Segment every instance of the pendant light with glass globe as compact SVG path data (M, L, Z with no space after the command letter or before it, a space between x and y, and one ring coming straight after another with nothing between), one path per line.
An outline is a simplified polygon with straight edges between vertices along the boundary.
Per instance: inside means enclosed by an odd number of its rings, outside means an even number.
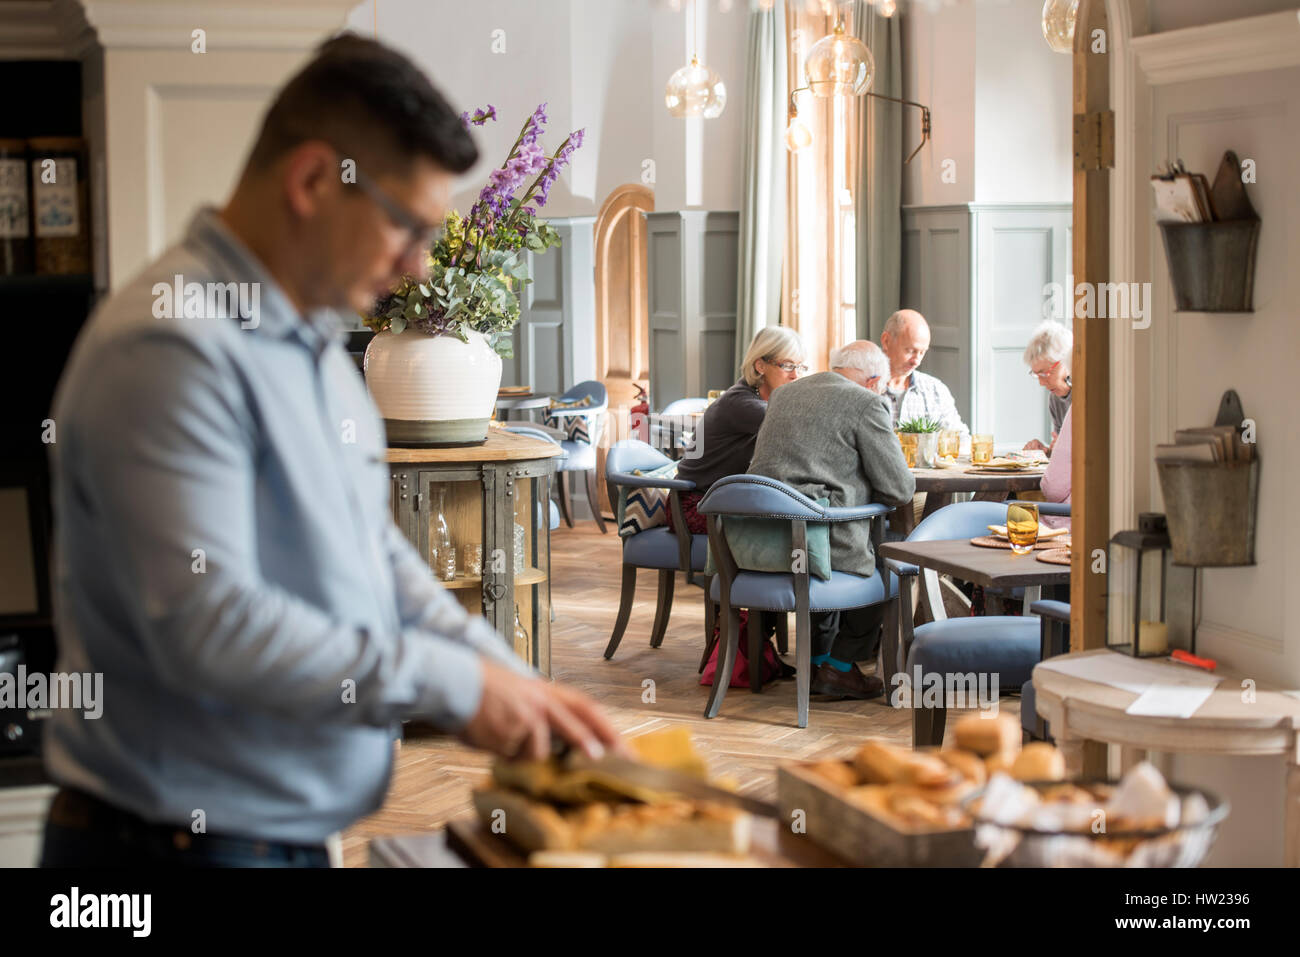
M697 16L698 5L694 2L690 2L687 15L695 26L691 38L692 53L690 63L674 72L668 81L665 91L665 101L669 114L678 118L702 117L708 119L716 118L722 113L726 103L726 88L719 75L699 62L698 47L699 26Z
M785 135L786 146L792 153L805 149L813 143L813 133L799 117L796 94L808 91L821 98L836 96L868 96L922 109L922 137L920 143L904 163L910 163L931 137L931 116L929 108L917 102L868 91L875 73L874 57L861 39L845 32L843 16L839 16L831 34L820 39L813 45L804 61L804 72L807 78L807 85L791 91L789 97L789 123Z

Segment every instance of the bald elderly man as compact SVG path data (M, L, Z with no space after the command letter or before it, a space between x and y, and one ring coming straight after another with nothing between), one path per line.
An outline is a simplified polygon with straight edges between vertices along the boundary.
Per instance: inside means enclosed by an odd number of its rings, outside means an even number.
M891 426L889 408L880 395L891 366L876 344L861 339L831 352L831 370L793 381L772 392L748 472L780 480L813 499L828 498L830 506L856 506L877 502L895 506L911 501L916 485ZM881 678L862 674L852 662L875 658L884 614L884 605L844 611L811 614L812 694L864 700L884 694ZM876 573L868 521L832 524L830 531L831 568L866 578Z
M905 309L897 311L888 319L881 337L881 348L890 360L890 376L883 394L891 409L893 428L911 419L923 416L937 420L942 428L956 430L967 436L970 432L958 413L952 393L940 379L917 370L930 346L930 329L924 317L915 310Z

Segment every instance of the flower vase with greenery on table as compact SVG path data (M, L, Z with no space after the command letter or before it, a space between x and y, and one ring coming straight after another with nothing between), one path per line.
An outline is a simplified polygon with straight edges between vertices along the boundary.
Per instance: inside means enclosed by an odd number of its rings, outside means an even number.
M556 230L538 217L554 183L582 143L584 130L573 131L550 156L539 142L548 119L544 102L528 117L502 165L491 172L488 182L467 214L451 211L430 251L428 278L407 277L379 303L365 324L377 333L366 350L366 380L384 419L392 445L440 446L478 444L485 441L501 378L501 359L513 357L512 332L520 317L520 293L531 280L528 253L540 254L561 242ZM494 106L461 115L465 124L479 126L497 117Z

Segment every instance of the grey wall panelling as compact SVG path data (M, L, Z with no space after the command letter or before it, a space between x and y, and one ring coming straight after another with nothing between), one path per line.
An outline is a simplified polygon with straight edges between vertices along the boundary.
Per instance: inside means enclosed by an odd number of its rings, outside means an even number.
M1046 316L1044 285L1054 281L1065 286L1069 269L1071 204L974 204L903 208L903 307L918 309L932 326L932 348L920 368L944 380L952 391L964 420L976 431L992 431L998 445L1021 444L1034 436L1045 440L1051 435L1046 392L1028 376L1021 358L1031 330Z
M595 378L594 217L573 217L547 220L560 234L562 243L540 255L528 253L533 282L525 288L521 297L521 319L514 332L514 358L503 361L502 385L528 385L541 394L559 394L578 382Z
M738 374L734 363L738 250L738 212L689 210L647 213L648 281L650 336L650 406L657 411L678 398L706 395L710 389L725 389L735 382Z

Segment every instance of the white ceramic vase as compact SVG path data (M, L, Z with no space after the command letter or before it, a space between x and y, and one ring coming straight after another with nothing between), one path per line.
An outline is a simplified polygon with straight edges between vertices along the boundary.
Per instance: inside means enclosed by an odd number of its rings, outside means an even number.
M389 443L396 446L441 447L474 445L485 442L502 375L502 361L482 334L469 330L467 343L452 335L431 335L409 328L399 334L381 331L372 338L364 357L365 380L384 419Z

